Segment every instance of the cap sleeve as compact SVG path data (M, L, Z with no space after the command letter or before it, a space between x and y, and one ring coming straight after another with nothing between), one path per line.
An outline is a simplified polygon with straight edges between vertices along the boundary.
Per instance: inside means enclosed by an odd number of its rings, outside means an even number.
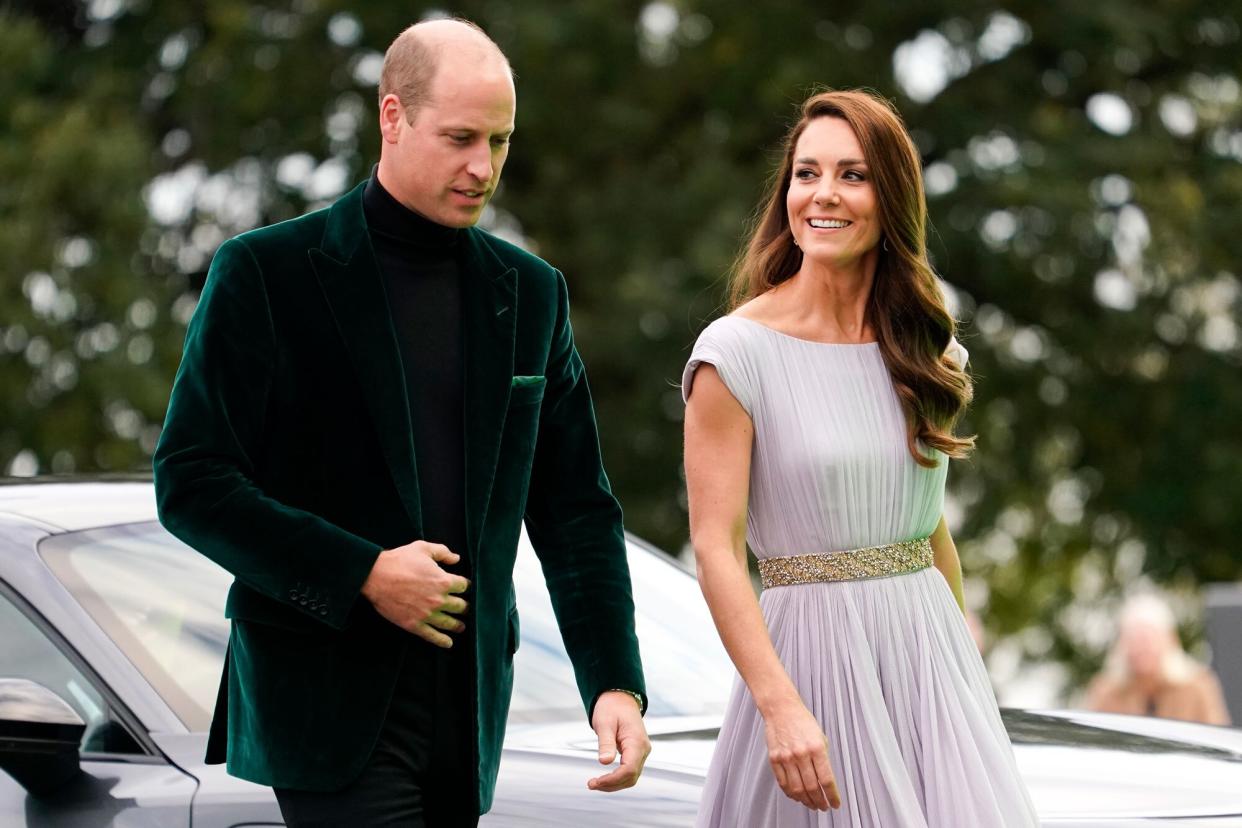
M952 359L959 369L963 370L965 369L969 358L969 354L966 348L959 343L956 338L952 338L945 351L945 355Z
M682 399L687 402L692 391L694 376L698 367L705 363L712 365L731 394L752 418L755 398L755 385L744 345L735 327L729 324L728 316L715 321L702 332L696 342L682 376Z

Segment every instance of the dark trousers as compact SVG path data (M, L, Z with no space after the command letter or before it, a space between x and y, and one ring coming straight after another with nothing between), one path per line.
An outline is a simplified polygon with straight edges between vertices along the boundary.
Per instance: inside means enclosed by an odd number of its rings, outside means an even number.
M374 751L358 777L342 790L327 792L274 789L283 816L289 828L373 828L453 828L477 826L477 792L471 662L468 641L455 637L454 647L445 651L411 637L391 704Z

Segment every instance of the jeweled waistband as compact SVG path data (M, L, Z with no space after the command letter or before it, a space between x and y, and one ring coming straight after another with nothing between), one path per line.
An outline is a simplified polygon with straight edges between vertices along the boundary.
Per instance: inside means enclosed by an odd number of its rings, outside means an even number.
M931 566L935 560L929 537L886 545L836 552L760 559L758 563L763 587L769 587L874 578L911 573Z

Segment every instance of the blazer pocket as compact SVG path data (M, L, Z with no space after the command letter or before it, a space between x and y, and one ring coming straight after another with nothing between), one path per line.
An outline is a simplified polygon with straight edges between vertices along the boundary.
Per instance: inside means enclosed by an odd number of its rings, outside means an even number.
M514 376L512 380L509 406L513 407L538 403L542 400L546 384L546 376Z

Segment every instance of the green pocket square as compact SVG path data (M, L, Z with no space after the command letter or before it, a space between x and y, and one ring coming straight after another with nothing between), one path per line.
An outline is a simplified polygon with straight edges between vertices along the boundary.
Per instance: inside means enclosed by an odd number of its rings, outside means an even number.
M542 384L545 380L545 376L514 376L512 379L512 387L520 387L537 385Z

